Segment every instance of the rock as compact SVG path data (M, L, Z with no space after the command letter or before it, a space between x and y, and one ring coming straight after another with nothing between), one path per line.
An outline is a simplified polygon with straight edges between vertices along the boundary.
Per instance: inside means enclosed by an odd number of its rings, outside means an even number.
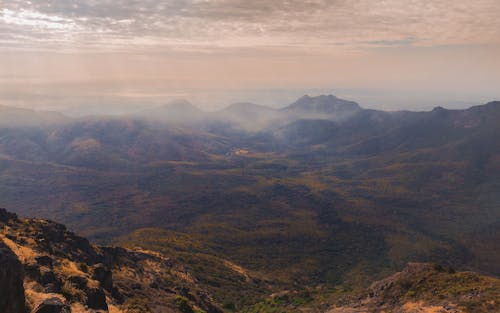
M78 289L83 290L85 290L87 286L88 279L86 277L78 276L70 276L68 279L68 280L71 284L73 286Z
M37 263L33 262L29 262L24 264L24 269L26 276L27 276L33 280L38 281L40 281L41 276L40 271L40 265Z
M369 288L369 297L377 297L397 287L396 283L405 280L412 281L416 281L416 277L420 276L424 273L429 272L440 272L444 270L444 268L434 264L426 263L408 263L407 267L402 271L394 274L382 280L373 283Z
M53 265L53 260L50 256L44 255L42 256L35 257L35 259L38 264L42 266L52 267Z
M49 284L53 283L52 284L58 283L58 281L54 273L50 268L44 267L40 267L40 278L39 282L43 285Z
M15 242L16 242L18 238L17 237L16 235L9 234L5 234L5 236L8 240L9 239Z
M89 288L87 291L87 303L86 303L89 308L96 310L103 310L108 311L108 307L106 301L106 297L104 291L100 288Z
M125 300L124 294L123 296L120 291L117 287L113 287L111 293L112 297L120 304L124 304L123 303Z
M26 313L25 302L24 289L23 285L24 273L23 267L17 257L12 251L4 242L0 240L0 312L17 313ZM0 208L0 215L4 213Z
M0 222L6 223L13 219L17 219L17 215L14 213L9 212L5 209L4 208L0 208Z
M47 293L60 293L61 291L61 289L59 285L54 283L49 283L44 286L44 292Z
M122 259L126 259L129 254L126 249L119 247L102 247L102 251L104 252L103 263L107 266L109 267L113 265L120 264L122 260Z
M55 297L44 300L32 313L71 313L70 307L66 304L62 302L59 298Z
M93 279L98 281L104 289L108 291L112 291L113 287L112 272L105 267L104 264L100 263L93 266Z

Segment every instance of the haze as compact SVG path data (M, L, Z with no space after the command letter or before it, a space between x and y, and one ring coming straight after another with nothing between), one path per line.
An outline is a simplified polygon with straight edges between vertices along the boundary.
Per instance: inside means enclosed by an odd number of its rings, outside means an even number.
M0 5L0 104L39 109L50 109L79 114L98 111L117 112L138 110L146 106L154 106L176 98L186 98L205 109L216 109L237 101L251 101L276 107L283 106L303 93L334 93L339 96L359 101L363 106L385 109L426 109L435 105L462 107L485 102L500 97L500 2L496 0L461 1L453 0L432 1L428 0L283 1L207 0L145 1L124 0L94 1L41 0L37 1L1 0Z

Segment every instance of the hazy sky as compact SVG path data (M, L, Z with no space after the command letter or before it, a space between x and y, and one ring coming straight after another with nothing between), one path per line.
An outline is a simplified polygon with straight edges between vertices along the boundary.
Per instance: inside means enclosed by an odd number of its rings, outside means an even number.
M500 0L494 0L265 0L174 0L166 1L144 0L0 0L0 104L40 108L73 109L78 106L115 108L119 105L134 107L163 103L172 98L185 97L199 105L209 108L226 105L230 102L250 100L277 106L303 92L316 93L329 92L359 100L362 105L384 108L425 108L432 104L460 106L500 98Z

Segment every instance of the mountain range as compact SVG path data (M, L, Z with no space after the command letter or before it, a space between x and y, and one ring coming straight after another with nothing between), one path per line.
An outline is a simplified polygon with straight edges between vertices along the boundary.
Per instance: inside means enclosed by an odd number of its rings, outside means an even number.
M439 107L427 112L388 112L363 108L356 103L330 95L315 97L305 96L280 110L249 103L237 103L217 112L204 112L184 100L127 116L97 116L72 119L59 114L1 107L0 124L0 204L23 216L48 218L62 223L98 244L123 246L134 251L140 249L175 257L222 310L245 311L273 307L279 297L266 298L285 290L296 292L298 301L314 303L320 297L345 291L364 292L372 282L404 269L408 262L439 263L442 267L500 276L500 223L500 140L500 102L492 102L462 110L449 110ZM454 274L425 267L416 275L447 277ZM228 268L239 271L242 277L236 278L228 274ZM337 309L350 310L348 300L344 305L336 305ZM404 292L417 292L403 285L397 292ZM370 300L364 306L371 311L375 303ZM193 302L192 307L203 307Z

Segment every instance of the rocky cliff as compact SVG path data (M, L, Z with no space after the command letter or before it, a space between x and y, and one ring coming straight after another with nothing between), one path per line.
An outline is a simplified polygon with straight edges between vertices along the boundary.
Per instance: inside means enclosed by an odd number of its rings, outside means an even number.
M23 266L9 247L4 242L0 240L0 312L19 313L23 313L26 311L25 304L25 298L23 284L24 275Z
M0 210L0 312L17 313L56 313L75 312L79 313L112 312L116 313L125 312L137 313L158 312L205 312L216 313L221 311L208 293L201 288L180 263L155 253L144 251L135 251L114 247L99 247L67 230L64 226L47 220L33 219L21 219L1 208Z

